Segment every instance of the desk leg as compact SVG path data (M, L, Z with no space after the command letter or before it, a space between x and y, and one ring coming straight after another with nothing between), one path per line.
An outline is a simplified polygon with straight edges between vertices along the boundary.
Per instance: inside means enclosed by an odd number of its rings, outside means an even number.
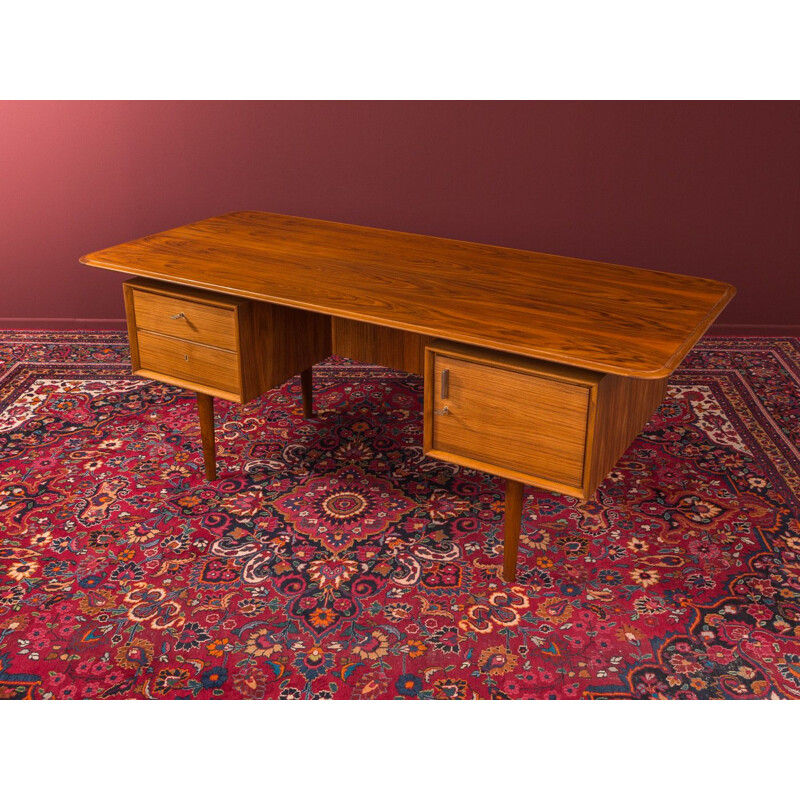
M216 480L216 466L214 420L214 401L212 396L197 392L197 399L203 451L206 479L210 481Z
M301 388L303 408L303 416L306 418L313 418L313 412L312 377L312 368L310 367L300 373Z
M516 568L521 522L521 516L524 494L524 484L507 478L505 497L505 526L504 549L503 577L506 582L513 582L516 578Z

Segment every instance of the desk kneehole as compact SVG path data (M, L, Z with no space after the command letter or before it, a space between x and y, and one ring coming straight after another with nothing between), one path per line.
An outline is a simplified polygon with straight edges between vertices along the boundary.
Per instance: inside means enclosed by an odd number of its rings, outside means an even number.
M605 374L469 346L436 341L426 349L425 368L424 451L432 457L495 474L508 479L585 499L589 498L656 409L665 391L665 379L650 381Z

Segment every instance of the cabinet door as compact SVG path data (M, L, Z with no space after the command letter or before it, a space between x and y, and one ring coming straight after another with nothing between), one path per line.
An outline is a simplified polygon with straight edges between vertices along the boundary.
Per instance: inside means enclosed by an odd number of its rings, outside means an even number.
M590 395L590 386L565 380L554 371L553 377L500 365L433 352L429 360L429 373L425 378L433 383L429 409L424 422L430 426L427 451L435 457L536 484L543 481L570 486L579 494L582 487Z

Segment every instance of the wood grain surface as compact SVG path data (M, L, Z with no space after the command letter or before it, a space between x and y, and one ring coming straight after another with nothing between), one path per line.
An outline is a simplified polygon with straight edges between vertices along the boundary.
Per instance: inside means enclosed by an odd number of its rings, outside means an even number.
M589 456L585 478L586 497L590 496L645 426L657 409L667 392L667 379L644 380L613 375L605 375L597 387L596 406L596 418L590 428L590 440L587 444Z
M218 306L192 301L182 296L170 296L150 291L135 290L132 295L138 329L163 334L211 346L234 351L237 347L235 308L223 308Z
M421 375L424 367L424 348L432 341L432 337L427 337L408 331L384 327L347 319L332 318L332 349L334 354L371 364L375 364Z
M140 369L163 375L169 383L171 377L237 394L241 392L239 361L236 353L171 337L139 330L137 334Z
M331 355L331 317L300 309L224 295L136 277L123 283L133 371L137 375L164 381L194 391L244 404Z
M587 500L652 416L666 392L667 379L645 380L595 372L438 340L426 347L425 366L423 451L430 456L514 480ZM449 413L441 413L446 405Z
M202 393L197 393L198 413L201 431L201 437L204 459L205 476L207 480L212 481L216 480L216 455L214 421L214 397Z
M433 384L432 408L426 410L425 423L430 426L430 447L425 447L426 453L510 477L520 474L528 475L528 483L543 479L581 489L583 478L590 387L491 364L436 353L432 359L431 372L425 379ZM443 375L447 372L447 389L443 390Z
M494 246L261 212L233 212L92 253L80 259L85 264L360 321L615 374L659 379L670 374L735 293L733 286L717 281Z
M504 548L503 569L502 573L504 581L511 582L516 581L516 571L519 541L521 529L521 517L524 500L524 484L507 478L505 492L504 527Z
M331 355L330 340L331 321L329 317L299 309L261 302L248 302L239 312L239 349L241 354L242 392L241 402L245 403L269 390L281 385L287 380Z

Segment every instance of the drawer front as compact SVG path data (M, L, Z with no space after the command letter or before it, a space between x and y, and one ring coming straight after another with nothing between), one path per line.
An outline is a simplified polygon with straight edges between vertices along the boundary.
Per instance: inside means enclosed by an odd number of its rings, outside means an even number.
M441 415L433 414L426 422L432 425L432 446L435 450L534 477L578 487L582 485L590 391L588 387L520 372L497 366L435 353L433 408L440 411L446 405L449 413ZM446 398L442 397L443 371L446 371Z
M140 369L152 371L163 375L167 381L171 377L190 382L219 389L236 394L240 393L239 358L236 353L193 343L185 340L167 337L138 330L137 337Z
M230 350L237 350L236 323L235 310L197 302L177 296L162 295L145 291L133 290L133 303L136 320L136 327L143 330L180 338L197 343Z

